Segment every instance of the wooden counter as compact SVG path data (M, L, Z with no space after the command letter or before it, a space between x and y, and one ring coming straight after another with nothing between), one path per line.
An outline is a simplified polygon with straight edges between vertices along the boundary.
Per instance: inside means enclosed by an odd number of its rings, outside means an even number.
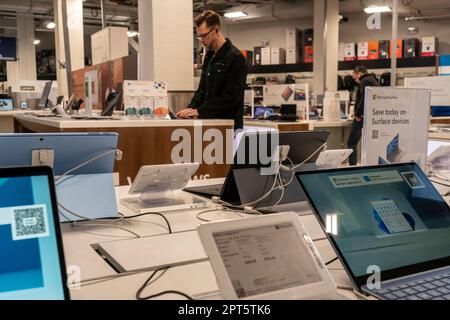
M126 185L128 177L134 179L142 165L173 164L171 155L173 148L181 141L171 141L172 133L178 129L184 129L192 136L191 150L192 158L194 158L194 132L199 136L202 142L202 152L211 142L201 139L208 129L218 129L224 137L228 137L226 130L233 130L234 122L230 120L106 120L84 120L80 121L71 119L41 118L31 115L16 115L15 120L15 132L22 133L87 132L117 132L119 136L118 148L123 152L123 159L116 164L116 172L119 172L121 185ZM199 178L203 177L218 178L226 176L229 166L225 164L216 164L210 165L202 164L196 174ZM223 154L225 154L226 142L227 138L224 138Z

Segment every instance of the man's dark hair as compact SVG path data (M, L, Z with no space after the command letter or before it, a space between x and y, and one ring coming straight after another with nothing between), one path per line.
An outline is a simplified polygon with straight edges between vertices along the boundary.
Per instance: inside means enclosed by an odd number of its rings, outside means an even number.
M201 14L194 19L194 22L197 28L201 26L206 21L206 25L210 28L217 26L221 29L221 20L220 15L215 12L211 10L206 10Z
M366 67L362 65L358 65L360 66L356 66L354 70L355 73L360 73L364 75L368 74L369 73Z

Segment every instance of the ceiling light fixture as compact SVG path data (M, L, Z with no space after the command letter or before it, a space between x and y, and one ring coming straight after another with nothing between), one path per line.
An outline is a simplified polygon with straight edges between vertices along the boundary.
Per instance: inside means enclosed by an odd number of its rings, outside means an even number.
M131 38L138 36L139 34L137 31L133 30L129 30L127 33L128 37Z
M367 7L363 10L368 14L379 13L391 12L391 8L388 6L383 6L371 5Z
M241 18L244 17L248 16L248 14L242 11L237 11L233 12L228 12L224 14L225 17L229 19Z
M47 29L53 29L57 26L56 25L53 21L49 22L48 22L46 26Z
M41 41L42 40L36 39L33 41L34 46L35 45L39 45Z

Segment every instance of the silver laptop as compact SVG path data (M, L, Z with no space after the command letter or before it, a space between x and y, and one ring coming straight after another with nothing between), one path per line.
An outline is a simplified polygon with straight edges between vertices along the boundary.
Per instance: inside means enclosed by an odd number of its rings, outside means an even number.
M418 165L414 163L381 166L344 168L331 170L298 172L296 175L308 198L310 205L320 221L356 289L362 293L386 300L450 300L450 207L438 192Z

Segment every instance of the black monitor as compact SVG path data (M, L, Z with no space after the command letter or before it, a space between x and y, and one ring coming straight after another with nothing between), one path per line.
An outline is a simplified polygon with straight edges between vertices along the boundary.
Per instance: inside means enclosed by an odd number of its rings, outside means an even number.
M38 105L41 109L45 109L49 107L49 97L51 90L53 81L47 81L45 85L40 101Z

